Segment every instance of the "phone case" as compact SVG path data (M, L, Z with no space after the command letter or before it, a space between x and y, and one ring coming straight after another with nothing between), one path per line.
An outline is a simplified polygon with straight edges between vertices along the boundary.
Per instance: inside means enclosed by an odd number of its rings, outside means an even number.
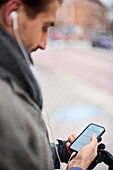
M92 123L90 123L80 134L72 143L69 147L69 148L71 151L75 151L78 152L78 151L72 148L72 144L76 142L81 135L88 129L91 125L99 127L102 129L102 132L98 134L100 135L97 136L98 143L99 141L100 140L102 135L105 131L105 128L99 125ZM93 134L93 133L92 132L92 134ZM84 144L84 146L85 146L85 145Z

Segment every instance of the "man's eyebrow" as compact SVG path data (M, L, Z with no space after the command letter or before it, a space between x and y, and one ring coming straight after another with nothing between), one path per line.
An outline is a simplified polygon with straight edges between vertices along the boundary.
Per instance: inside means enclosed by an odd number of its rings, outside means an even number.
M44 26L50 26L51 27L55 26L55 22L48 22L44 24L46 25Z

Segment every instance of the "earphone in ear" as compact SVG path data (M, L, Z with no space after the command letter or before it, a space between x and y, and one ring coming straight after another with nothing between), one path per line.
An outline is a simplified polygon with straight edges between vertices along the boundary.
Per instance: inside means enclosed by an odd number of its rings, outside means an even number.
M18 29L17 16L18 16L16 11L12 11L14 12L11 12L10 16L13 20L13 29L16 30Z
M36 81L37 81L37 74L35 70L33 65L32 64L26 51L24 47L18 32L18 20L17 22L18 15L16 11L12 11L14 12L11 12L10 17L11 17L13 22L13 26L14 34L19 46L22 53L23 53L23 57L24 56L27 63L30 68L31 71Z
M17 18L17 13L18 12L14 11L13 12L12 11L10 15L12 19Z

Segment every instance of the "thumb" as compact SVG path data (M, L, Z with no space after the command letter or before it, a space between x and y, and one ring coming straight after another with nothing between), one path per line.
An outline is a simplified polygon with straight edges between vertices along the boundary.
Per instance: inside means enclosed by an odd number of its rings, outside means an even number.
M93 140L97 139L97 135L95 134L94 133L91 137L91 140Z
M98 142L97 140L97 136L98 135L94 134L91 136L91 141L89 142L96 146Z

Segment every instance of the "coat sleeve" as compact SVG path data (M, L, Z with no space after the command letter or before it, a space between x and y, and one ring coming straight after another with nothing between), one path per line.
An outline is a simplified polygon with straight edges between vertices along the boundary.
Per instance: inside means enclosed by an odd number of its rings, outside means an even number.
M3 170L14 170L12 169L21 170L32 170L30 169L37 170L38 168L38 154L35 149L36 149L35 142L35 135L31 134L27 131L28 127L24 121L22 117L16 117L9 113L11 110L9 108L9 112L7 110L7 117L6 114L5 115L4 111L0 111L0 169ZM29 126L29 130L31 130L30 128ZM12 113L14 111L13 109ZM22 123L24 122L25 124Z
M26 103L19 102L18 97L14 97L13 95L10 95L10 90L9 92L7 88L7 96L2 96L2 98L0 98L0 170L42 170L44 169L49 170L53 170L53 162L51 154L50 146L45 132L45 128L44 130L41 125L41 121L39 126L33 117L28 113L30 112L29 108L22 106Z
M56 169L60 169L60 163L58 159L56 151L57 147L57 144L51 143L52 157L53 157L54 165L55 170Z

